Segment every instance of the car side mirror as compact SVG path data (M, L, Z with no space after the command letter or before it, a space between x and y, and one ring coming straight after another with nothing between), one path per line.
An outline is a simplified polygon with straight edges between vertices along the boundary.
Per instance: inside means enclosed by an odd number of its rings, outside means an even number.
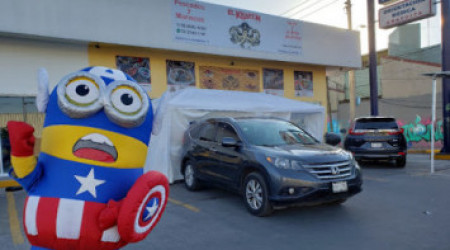
M341 136L339 134L335 133L328 132L324 135L325 143L334 146L338 145L341 141Z
M233 138L231 137L224 137L222 140L222 146L227 147L235 147L240 146L240 143Z

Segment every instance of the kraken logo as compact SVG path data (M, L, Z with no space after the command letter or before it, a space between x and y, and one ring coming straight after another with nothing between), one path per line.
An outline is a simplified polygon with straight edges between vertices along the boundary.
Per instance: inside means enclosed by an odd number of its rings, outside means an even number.
M229 29L229 33L231 36L230 40L235 44L239 44L242 48L248 48L252 47L257 46L260 44L260 32L256 29L251 28L246 22L245 22L238 26L233 26Z

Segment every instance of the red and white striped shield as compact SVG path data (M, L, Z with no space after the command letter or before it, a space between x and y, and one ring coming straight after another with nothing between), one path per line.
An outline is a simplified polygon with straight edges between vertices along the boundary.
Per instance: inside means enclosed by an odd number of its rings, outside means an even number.
M118 219L118 228L121 238L128 242L135 242L144 239L158 222L165 209L167 203L169 192L169 187L167 179L163 174L155 171L150 171L139 178L128 193L122 204Z

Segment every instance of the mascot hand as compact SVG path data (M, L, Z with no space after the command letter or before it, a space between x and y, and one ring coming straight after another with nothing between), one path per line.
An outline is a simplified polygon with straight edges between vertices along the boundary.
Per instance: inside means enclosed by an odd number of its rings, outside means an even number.
M117 202L113 200L110 200L107 204L106 208L100 212L99 219L99 225L102 230L105 230L117 224L117 220L119 213L121 205L121 202Z
M122 239L128 242L136 242L144 239L159 221L167 203L169 192L169 186L167 178L162 174L156 171L149 171L137 179L135 183L129 191L126 197L123 199L117 221L118 231Z
M24 122L14 121L9 121L7 124L9 135L11 147L11 154L14 156L32 156L33 154L34 145L35 141L35 137L33 136L34 128L28 124Z

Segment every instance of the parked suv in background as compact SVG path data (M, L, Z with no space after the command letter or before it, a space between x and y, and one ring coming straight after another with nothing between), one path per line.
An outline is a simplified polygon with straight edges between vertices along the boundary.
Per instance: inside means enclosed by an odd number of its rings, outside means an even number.
M344 143L344 148L353 153L355 158L357 161L366 160L395 160L397 167L403 167L406 165L407 151L407 145L405 137L403 133L403 129L399 127L395 119L390 117L364 117L355 119L346 136Z
M341 203L353 195L361 191L362 180L359 166L350 154L342 149L320 143L301 128L287 121L271 118L211 118L192 123L185 134L181 172L184 176L186 189L196 190L203 184L208 183L238 192L243 196L247 209L253 214L259 216L269 215L275 207L283 207L294 204Z

